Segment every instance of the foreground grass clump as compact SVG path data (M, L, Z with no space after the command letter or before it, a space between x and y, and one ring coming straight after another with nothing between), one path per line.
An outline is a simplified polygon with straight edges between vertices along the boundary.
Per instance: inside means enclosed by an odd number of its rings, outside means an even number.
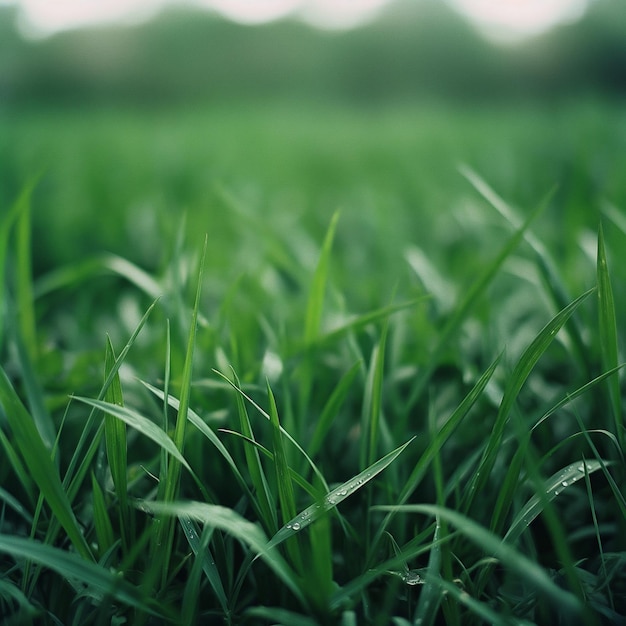
M104 256L31 279L30 186L0 221L0 271L3 305L0 334L3 365L0 377L2 480L0 612L8 624L136 623L426 624L615 623L626 616L624 442L617 314L603 230L598 231L594 280L574 296L532 225L539 208L522 220L472 170L464 174L509 228L506 239L490 242L488 260L471 282L445 292L416 246L405 255L416 282L397 285L393 298L356 312L334 284L332 261L342 217L333 215L312 272L301 266L286 278L279 264L225 286L220 299L204 295L216 272L206 261L211 242L188 248L180 236L164 272L152 274L117 256ZM108 335L83 334L84 319L68 320L68 310L79 314L86 300ZM63 350L64 333L73 330L85 345L84 352ZM115 291L99 292L103 273L115 277ZM372 280L371 291L382 293L384 277ZM501 343L496 327L510 331L510 342Z

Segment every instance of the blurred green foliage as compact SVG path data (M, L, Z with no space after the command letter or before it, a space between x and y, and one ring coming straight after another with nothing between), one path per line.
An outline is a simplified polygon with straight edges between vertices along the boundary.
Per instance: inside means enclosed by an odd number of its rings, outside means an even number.
M64 102L120 102L159 105L199 100L228 101L254 97L285 97L371 102L412 99L449 98L483 102L498 99L524 99L539 96L555 97L592 91L623 95L626 85L626 4L607 0L593 2L585 19L519 45L493 48L465 21L439 0L393 3L381 18L363 28L342 32L322 31L294 21L282 21L254 27L239 26L207 13L170 9L153 21L139 26L111 27L70 32L35 42L24 41L14 30L14 10L0 9L0 95L4 106Z

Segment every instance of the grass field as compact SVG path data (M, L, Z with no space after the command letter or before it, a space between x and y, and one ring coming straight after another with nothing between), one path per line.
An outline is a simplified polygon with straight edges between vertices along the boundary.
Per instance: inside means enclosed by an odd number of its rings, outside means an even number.
M590 99L477 108L433 104L355 107L287 102L138 111L108 108L5 111L0 118L0 445L0 612L6 624L437 624L618 624L626 619L626 511L622 380L626 221L623 104Z

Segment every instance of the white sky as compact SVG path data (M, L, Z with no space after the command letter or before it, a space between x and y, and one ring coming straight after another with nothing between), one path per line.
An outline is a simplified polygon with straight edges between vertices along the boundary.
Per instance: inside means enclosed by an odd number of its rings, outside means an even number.
M338 28L350 27L371 20L390 0L0 0L0 4L19 4L22 25L28 33L44 36L62 30L90 24L116 21L133 22L145 20L156 13L166 4L187 3L212 9L232 19L245 23L259 23L293 14L323 27ZM539 33L561 22L575 19L581 16L590 0L445 0L470 19L489 36L502 40L513 39Z

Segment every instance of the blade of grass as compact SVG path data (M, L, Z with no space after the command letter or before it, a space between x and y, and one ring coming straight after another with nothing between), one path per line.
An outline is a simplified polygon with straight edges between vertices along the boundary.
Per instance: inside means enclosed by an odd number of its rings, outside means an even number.
M364 394L362 425L361 468L372 464L377 454L380 431L380 423L382 407L382 392L384 373L385 352L388 329L387 321L383 327L380 339L373 349L370 367L364 390Z
M495 422L478 467L474 474L466 494L463 510L468 511L476 494L483 489L492 471L500 446L506 425L512 408L523 385L537 362L552 342L557 333L576 309L592 292L593 292L593 288L580 296L561 311L544 327L523 353L508 379Z
M334 508L344 500L355 493L391 464L406 448L416 438L414 437L383 457L355 476L332 490L320 501L313 504L305 509L286 524L273 536L270 542L270 546L274 547L291 537L314 522L325 512Z
M507 544L503 540L469 518L455 511L435 505L403 505L399 506L375 506L374 510L393 510L404 513L420 513L425 515L441 517L457 528L459 532L487 554L494 556L505 566L514 572L573 616L580 613L582 608L580 601L577 597L558 586L539 565Z
M501 353L481 376L470 391L445 423L434 435L425 451L421 456L402 489L398 498L398 504L404 504L419 485L429 465L474 405L491 379L502 357ZM377 531L372 544L372 554L380 541L395 513L390 511Z
M31 540L10 535L0 534L0 552L7 554L18 560L25 559L32 561L60 574L64 577L88 586L101 596L111 596L123 604L140 609L154 616L164 618L168 617L155 602L144 596L143 592L109 570L83 558L75 553Z
M127 475L127 438L125 422L105 413L105 423L104 428L107 457L111 474L119 505L120 525L123 545L127 548L130 544L134 534L131 529L131 523L129 515ZM112 382L105 394L105 399L108 403L123 407L124 403L122 388L119 376L119 372L115 372ZM113 347L110 339L107 335L105 358L105 379L114 368L115 356Z
M188 470L192 470L183 455L167 433L166 433L154 422L135 411L126 407L94 399L74 396L74 399L93 407L107 414L124 422L154 442L159 446L166 451Z
M263 531L256 525L247 520L231 509L221 506L191 501L179 502L154 502L142 501L139 505L141 509L149 513L179 517L183 516L215 528L219 529L236 538L245 545L249 546L256 555L263 560L292 593L304 604L304 597L296 581L298 580L295 574L276 550L272 550Z
M17 447L32 478L76 549L84 559L93 560L91 553L72 510L71 505L60 479L58 471L51 458L50 453L43 441L31 417L12 387L3 369L0 366L0 402L3 407Z
M531 230L527 230L523 237L535 253L541 277L549 295L552 300L557 311L564 309L571 300L567 289L557 270L556 265L548 251L541 241L535 237ZM516 229L524 222L505 201L475 172L467 166L460 166L461 173L483 197L494 208ZM568 336L572 339L576 354L578 364L587 372L587 353L580 326L574 317L572 321L572 331L568 332Z
M296 505L289 465L286 453L275 399L268 381L267 386L267 391L270 409L269 413L272 426L272 443L278 492L278 498L281 510L281 517L284 525L296 515ZM302 571L303 567L302 555L298 543L295 539L286 543L288 553L294 566L298 571Z
M182 456L184 450L192 381L193 362L204 269L208 239L205 235L204 244L199 264L195 298L188 338L185 360L182 373L180 403L174 431L174 446L180 454L174 455L168 464L163 495L164 502L170 502L176 499L179 493L180 483L181 465L188 467ZM174 521L170 519L160 520L157 526L156 541L157 545L161 546L162 567L161 590L165 589L168 575L171 556L174 546Z
M113 528L108 514L104 495L93 473L92 474L92 489L93 511L93 517L98 545L98 552L101 556L108 551L115 543Z
M314 457L320 449L331 426L333 420L336 416L349 391L356 376L362 366L362 362L358 361L344 374L335 388L325 405L319 418L316 423L314 432L310 443L308 447L308 453L310 457Z
M584 462L573 463L565 467L548 479L543 486L543 494L547 500L552 501L569 487L590 474L595 472L601 468L601 463L595 460ZM512 522L504 538L504 542L514 544L524 531L543 510L543 500L537 495L533 495Z
M212 588L225 615L229 616L230 612L226 595L219 572L209 546L210 539L214 528L207 526L201 534L194 521L189 516L179 516L178 518L187 540L196 558L194 566L198 568L198 574L203 571ZM195 605L195 599L198 594L190 594L187 598L187 586L185 591L187 602L183 602L183 607L190 605ZM189 619L184 619L182 623L192 623ZM190 573L190 579L194 578ZM195 589L197 589L197 585L194 585Z
M459 329L478 300L485 291L505 261L519 244L531 223L547 203L552 194L550 193L530 214L526 220L508 240L490 264L488 264L480 275L467 291L465 296L461 302L456 308L439 335L434 349L430 357L429 362L417 380L407 404L407 413L412 408L420 397L432 373L438 364L441 354L448 349L451 339Z
M616 369L618 362L618 348L615 305L606 255L603 229L600 223L598 235L597 264L597 280L599 319L599 327L601 358L604 370ZM609 393L615 426L615 433L623 450L624 444L624 426L621 405L622 401L620 389L619 377L617 374L607 380Z

